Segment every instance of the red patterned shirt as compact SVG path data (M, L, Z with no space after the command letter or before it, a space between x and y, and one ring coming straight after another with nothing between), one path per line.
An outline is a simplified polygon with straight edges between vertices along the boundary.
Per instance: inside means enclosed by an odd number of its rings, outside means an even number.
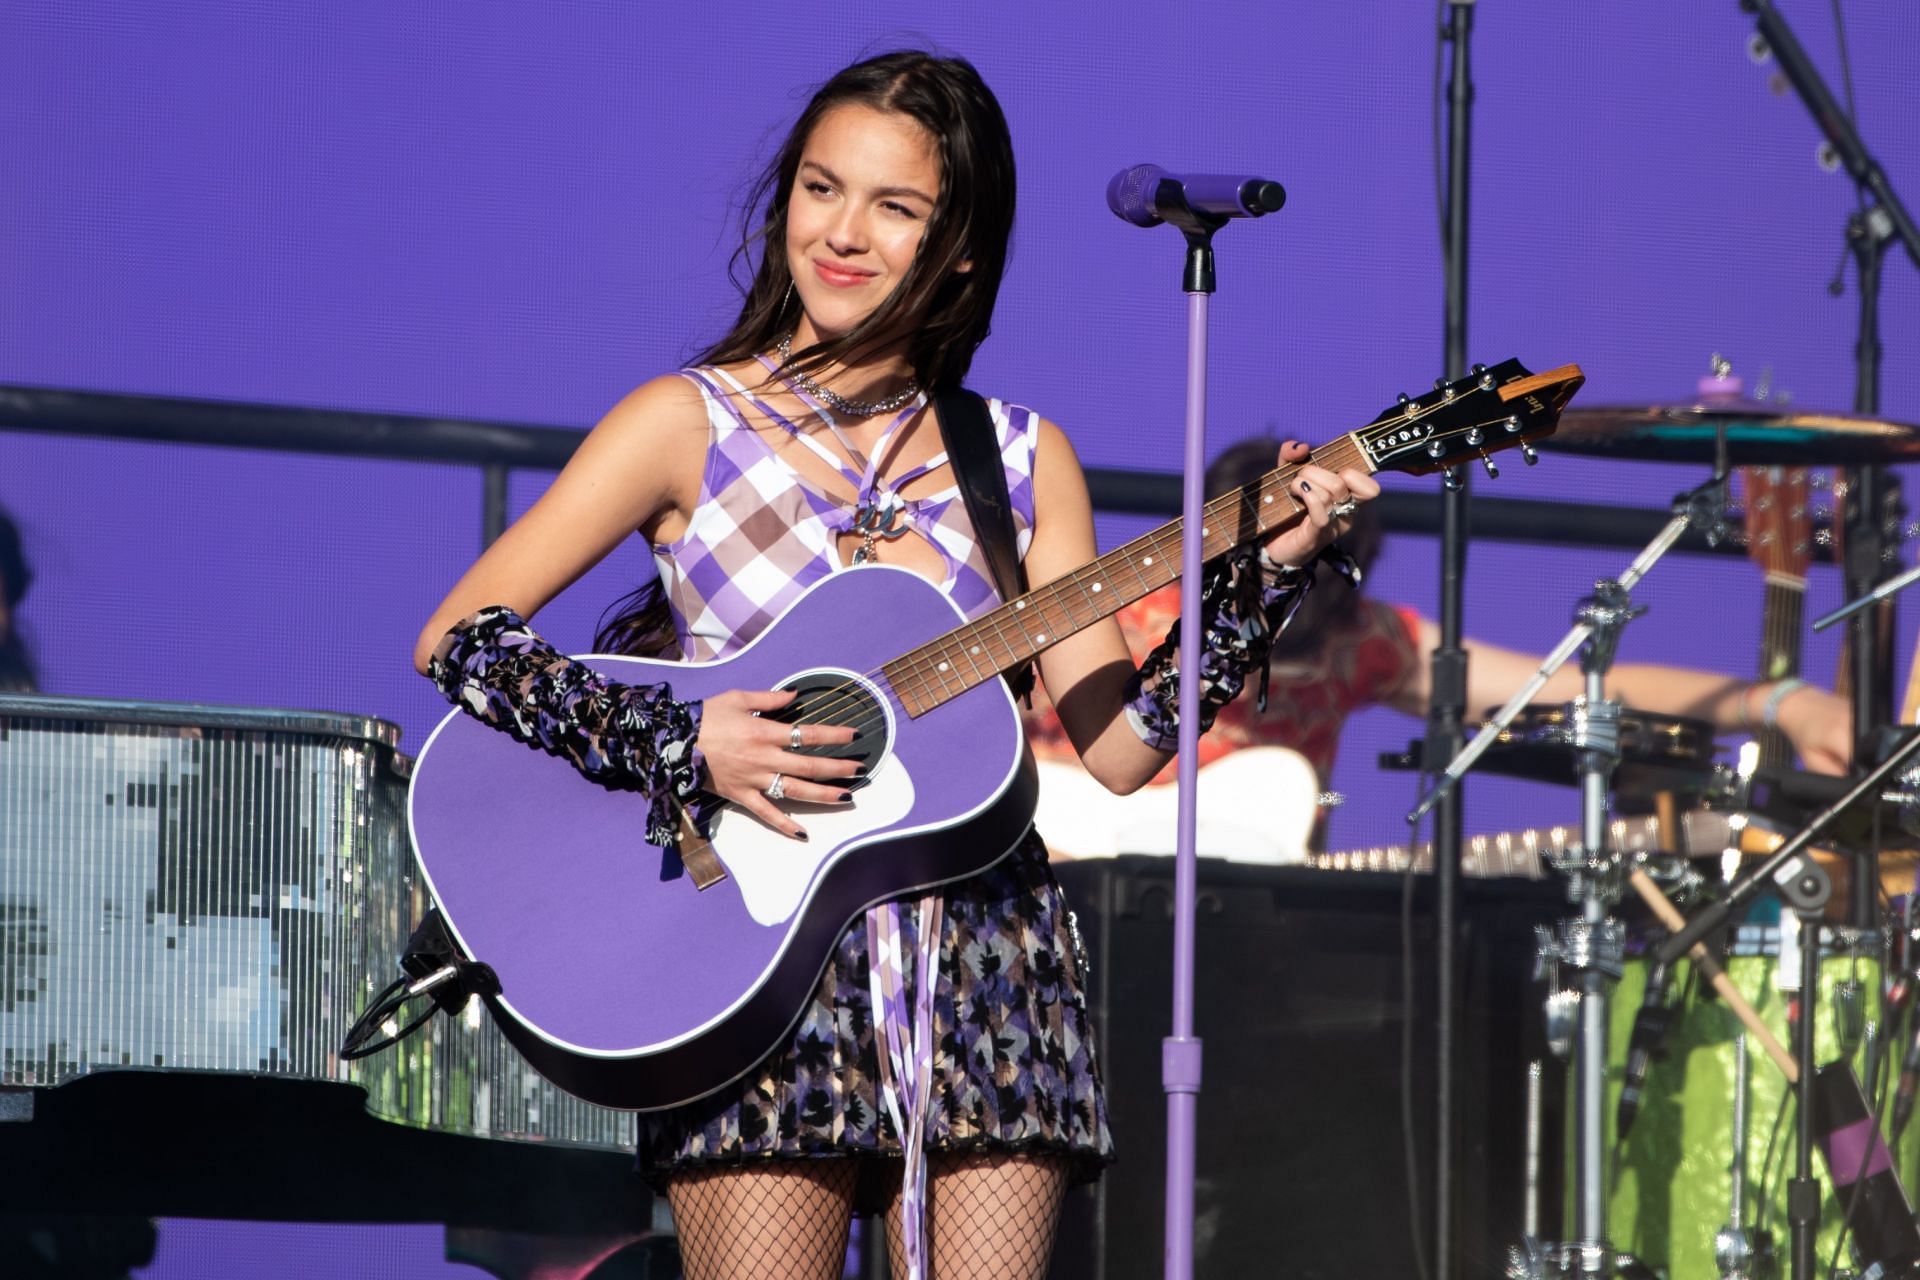
M1201 767L1241 747L1276 744L1297 750L1310 761L1324 786L1329 779L1344 721L1353 712L1389 699L1412 676L1419 657L1417 612L1363 599L1356 616L1336 622L1315 654L1275 659L1271 666L1266 710L1258 710L1257 681L1250 678L1242 696L1221 710L1213 728L1198 742ZM1142 661L1166 634L1179 613L1179 588L1170 586L1131 605L1116 615L1136 662ZM1026 725L1037 758L1070 761L1078 759L1051 704L1037 687ZM1170 761L1156 782L1172 782L1175 768Z

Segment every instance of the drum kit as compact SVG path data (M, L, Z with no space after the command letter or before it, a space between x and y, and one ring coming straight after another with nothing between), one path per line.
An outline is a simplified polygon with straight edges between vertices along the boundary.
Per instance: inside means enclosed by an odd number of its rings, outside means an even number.
M1540 1239L1540 1136L1548 1127L1540 1089L1530 1090L1525 1238L1507 1262L1512 1280L1551 1276L1763 1277L1823 1273L1858 1276L1920 1274L1920 1235L1899 1180L1920 1170L1920 1129L1902 1132L1920 1077L1920 1014L1910 1014L1919 979L1920 735L1888 728L1855 740L1881 744L1850 781L1796 773L1776 742L1747 744L1736 765L1721 760L1711 724L1625 708L1602 693L1638 582L1688 530L1725 538L1730 468L1747 469L1747 539L1771 589L1791 575L1778 558L1813 544L1804 470L1920 462L1920 427L1859 416L1809 413L1744 398L1719 357L1697 403L1568 409L1546 449L1600 458L1712 464L1715 479L1675 501L1674 519L1617 581L1600 583L1540 676L1579 652L1587 694L1563 706L1532 705L1528 689L1494 714L1411 817L1468 770L1582 785L1582 823L1538 848L1544 864L1564 878L1575 912L1539 937L1536 975L1546 980L1545 1044L1567 1064L1565 1244ZM1835 508L1846 502L1850 472L1835 472ZM1766 678L1793 675L1770 651ZM1782 634L1769 597L1769 644ZM1813 1150L1824 1151L1826 1177L1815 1178ZM1799 611L1788 622L1797 661ZM1621 839L1627 822L1645 838Z

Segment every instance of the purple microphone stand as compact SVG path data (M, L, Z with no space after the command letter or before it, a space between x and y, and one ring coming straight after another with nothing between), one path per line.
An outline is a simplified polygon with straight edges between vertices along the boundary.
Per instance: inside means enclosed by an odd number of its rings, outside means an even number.
M1167 1099L1167 1134L1164 1269L1165 1280L1191 1280L1197 1104L1202 1076L1202 1043L1194 1033L1193 1009L1197 879L1196 831L1199 682L1186 676L1200 669L1201 631L1198 585L1202 572L1207 352L1209 303L1216 286L1211 238L1232 216L1254 217L1280 208L1285 192L1271 181L1214 175L1174 177L1148 164L1118 173L1108 187L1108 204L1117 216L1142 227L1168 222L1182 232L1187 246L1183 284L1189 319L1183 498L1181 636L1178 657L1177 835L1175 877L1172 1029L1162 1045L1162 1080Z

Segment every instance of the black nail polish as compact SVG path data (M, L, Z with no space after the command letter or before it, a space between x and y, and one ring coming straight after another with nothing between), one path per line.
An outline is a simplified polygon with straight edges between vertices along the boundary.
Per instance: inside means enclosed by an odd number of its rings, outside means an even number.
M1303 479L1300 483L1300 486L1303 492L1311 491L1311 483Z
M839 793L838 800L839 803L850 803L853 798L851 790Z
M795 838L803 842L807 842L811 839L805 830L800 830L795 833Z

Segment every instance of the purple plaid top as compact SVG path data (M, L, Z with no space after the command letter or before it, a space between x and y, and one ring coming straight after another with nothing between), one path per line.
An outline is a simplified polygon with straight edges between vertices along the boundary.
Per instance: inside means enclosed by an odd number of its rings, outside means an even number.
M787 608L814 581L842 569L837 536L851 526L855 507L820 491L798 473L746 422L734 400L747 398L746 388L721 369L702 368L682 371L703 392L711 433L699 501L686 532L674 544L656 544L653 552L686 660L706 660L724 656L748 643ZM1000 602L957 485L923 497L901 499L904 517L945 559L948 579L940 586L970 618ZM990 399L986 402L999 442L1021 556L1030 544L1033 516L1033 466L1039 416L1029 409Z

